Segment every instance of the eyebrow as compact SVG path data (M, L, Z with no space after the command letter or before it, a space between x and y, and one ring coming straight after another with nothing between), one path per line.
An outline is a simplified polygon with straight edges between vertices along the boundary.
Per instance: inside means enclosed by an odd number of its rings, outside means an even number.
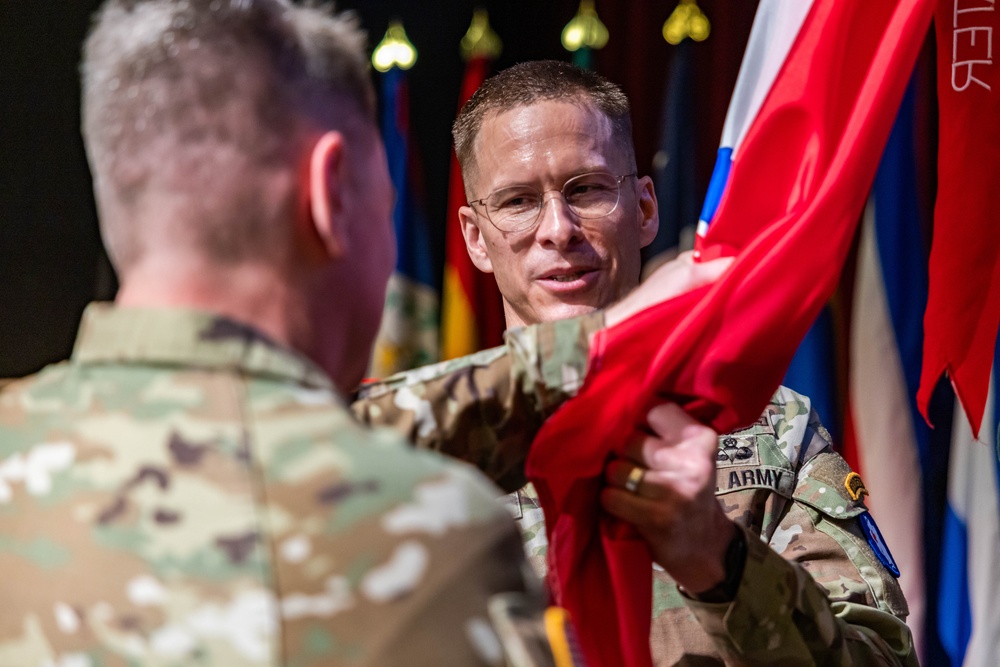
M614 174L613 170L606 166L591 166L593 165L574 170L562 179L563 185L569 180L578 176L591 173L601 173ZM506 184L498 185L490 190L488 194L504 189L522 187L530 187L536 189L540 189L535 182L527 181L517 181Z

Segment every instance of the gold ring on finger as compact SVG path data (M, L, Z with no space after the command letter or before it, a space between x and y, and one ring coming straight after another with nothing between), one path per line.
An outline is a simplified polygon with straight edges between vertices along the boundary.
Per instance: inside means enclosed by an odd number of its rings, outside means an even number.
M634 494L638 494L638 489L646 472L645 468L637 467L633 467L629 473L624 485L624 489Z

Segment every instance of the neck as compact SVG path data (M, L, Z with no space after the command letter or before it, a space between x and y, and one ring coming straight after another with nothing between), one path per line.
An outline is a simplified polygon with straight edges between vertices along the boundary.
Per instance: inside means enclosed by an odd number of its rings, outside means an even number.
M525 321L506 300L503 300L503 304L506 329L510 329L522 326L526 326L533 323Z
M306 306L301 290L297 290L290 279L275 267L263 262L221 267L215 262L199 258L147 257L138 265L124 273L116 303L125 307L188 308L215 313L252 326L278 342L305 352L303 343L312 336L307 327Z

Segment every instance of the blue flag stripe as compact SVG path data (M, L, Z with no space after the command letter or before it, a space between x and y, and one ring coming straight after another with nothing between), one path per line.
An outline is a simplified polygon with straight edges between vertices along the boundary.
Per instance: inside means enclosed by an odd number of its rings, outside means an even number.
M704 228L711 222L714 217L729 179L732 163L733 148L729 147L723 147L718 150L717 157L706 195L700 218L700 226L699 233L704 233Z
M797 350L789 367L782 384L799 393L809 397L814 408L831 434L835 442L840 442L840 415L838 409L836 377L838 377L834 337L834 322L829 308L825 306Z
M998 513L1000 513L1000 331L998 331L995 347L991 382L992 380L993 412L992 416L993 434L993 457L995 476L997 483L996 487L998 491L997 497Z
M969 589L968 550L968 530L963 520L956 515L952 507L947 507L944 525L942 566L940 580L940 591L938 609L938 628L941 642L950 658L952 667L959 667L963 664L966 650L972 633L972 616Z
M400 105L406 103L406 73L395 67L382 75L382 121L381 126L390 175L396 192L396 201L393 216L397 247L397 272L417 282L431 286L436 284L426 220L422 208L415 200L410 168L412 159L407 128L400 123L402 115Z
M923 316L927 300L927 262L922 245L922 220L916 189L916 159L914 147L914 82L911 81L885 149L874 183L875 229L889 312L902 365L921 468L927 473L929 433L927 425L917 409L916 396L920 376L923 342Z

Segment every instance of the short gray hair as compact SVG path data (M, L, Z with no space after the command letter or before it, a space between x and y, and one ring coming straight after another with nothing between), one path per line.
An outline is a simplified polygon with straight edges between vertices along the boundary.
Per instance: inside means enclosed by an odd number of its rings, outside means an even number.
M296 6L287 0L108 0L97 13L84 49L82 67L82 129L93 175L104 237L116 266L133 262L143 253L141 221L135 219L150 191L167 192L191 229L184 230L197 248L220 260L239 260L263 251L277 212L295 204L261 190L253 175L299 168L306 130L341 128L359 115L372 120L375 106L365 51L366 37L353 16L311 6Z
M562 101L594 107L609 119L616 145L623 150L627 168L635 168L635 159L629 101L626 95L616 84L596 73L562 61L542 60L520 63L499 72L485 81L460 111L452 129L456 152L466 183L475 168L474 148L476 139L486 119L514 109L545 101Z

